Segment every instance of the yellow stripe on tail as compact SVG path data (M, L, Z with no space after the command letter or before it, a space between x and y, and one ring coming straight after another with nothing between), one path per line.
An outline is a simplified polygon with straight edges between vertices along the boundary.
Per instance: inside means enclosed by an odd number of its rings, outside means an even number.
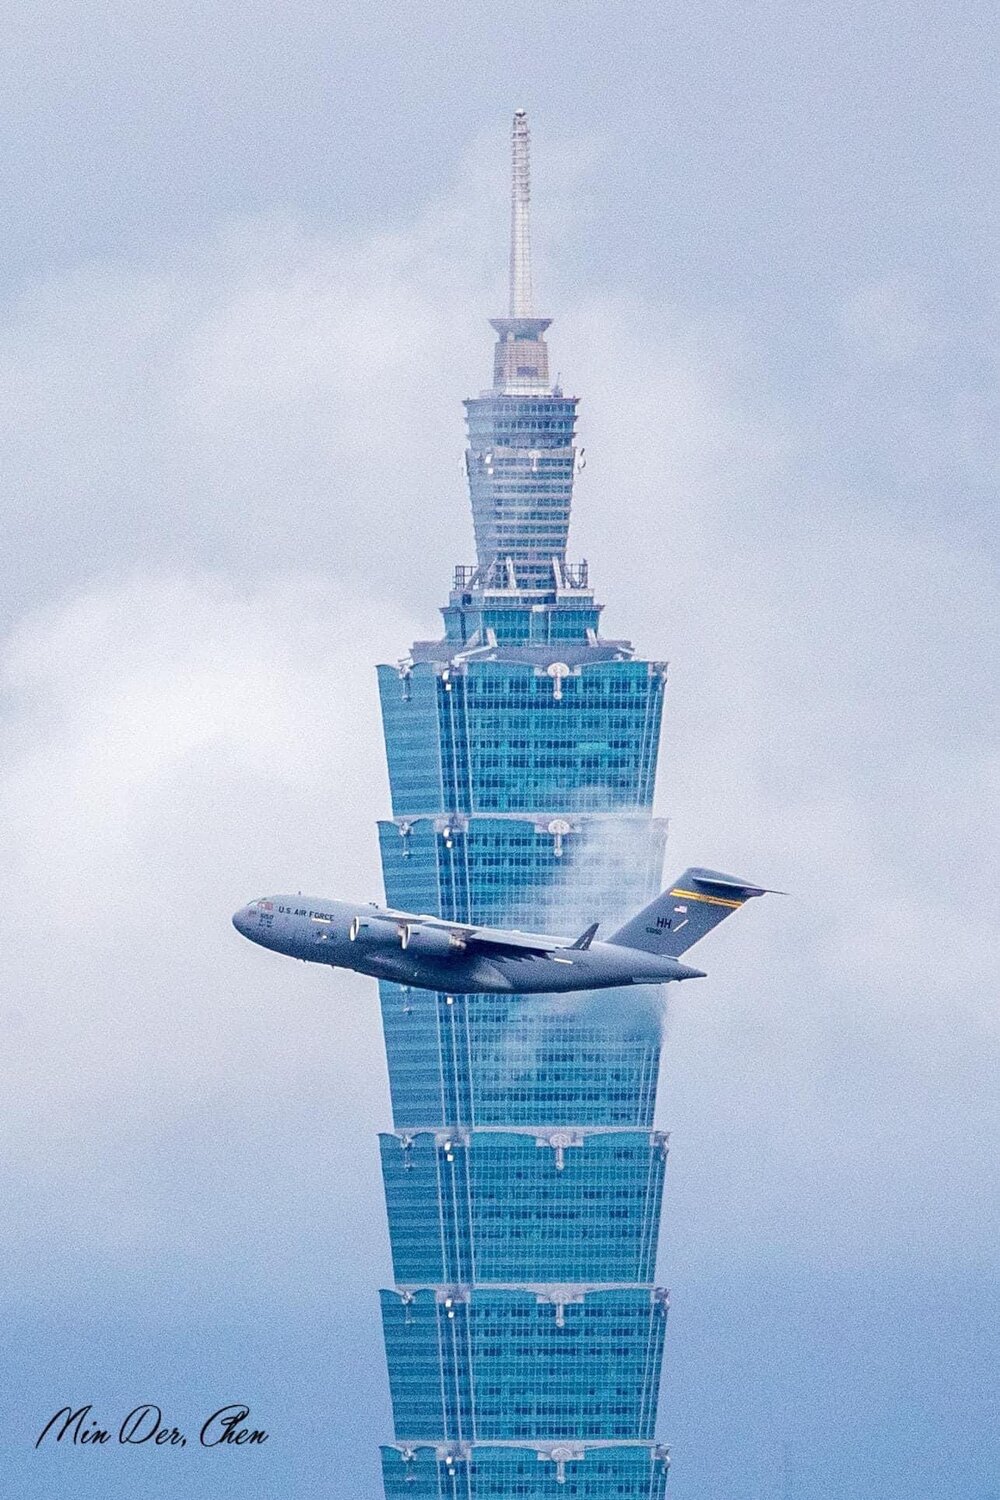
M739 909L744 903L740 901L732 900L679 888L674 888L669 891L669 896L678 897L724 907L733 910Z

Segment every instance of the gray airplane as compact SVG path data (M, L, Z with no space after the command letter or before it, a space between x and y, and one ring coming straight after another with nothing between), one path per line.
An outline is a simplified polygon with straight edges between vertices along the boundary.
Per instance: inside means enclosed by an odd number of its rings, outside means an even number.
M746 900L766 893L766 889L715 871L695 867L604 941L595 941L596 922L574 940L513 930L495 929L367 905L281 895L255 900L233 915L233 924L242 935L263 946L296 958L349 969L406 986L455 993L553 993L665 982L703 976L704 972L679 962L679 956Z

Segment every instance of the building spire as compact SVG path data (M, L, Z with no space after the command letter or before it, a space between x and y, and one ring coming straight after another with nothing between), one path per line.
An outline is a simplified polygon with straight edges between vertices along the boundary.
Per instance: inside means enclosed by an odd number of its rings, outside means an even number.
M531 318L533 314L530 232L530 136L526 112L522 109L515 111L512 130L511 244L510 249L510 291L509 314L511 318Z
M509 276L509 309L507 317L489 320L499 336L495 352L494 371L494 389L505 393L548 390L548 353L543 336L552 320L534 316L530 240L530 191L529 130L526 112L518 109L513 116L512 141L511 225Z

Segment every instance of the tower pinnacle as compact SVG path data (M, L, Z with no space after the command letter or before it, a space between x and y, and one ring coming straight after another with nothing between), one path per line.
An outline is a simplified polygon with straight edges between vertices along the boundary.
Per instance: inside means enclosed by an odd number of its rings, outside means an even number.
M548 390L548 353L543 336L551 320L536 317L533 310L530 233L530 139L526 112L518 109L514 114L512 132L511 231L509 271L509 311L507 317L489 320L499 336L494 360L494 390L506 393Z
M533 314L530 231L530 136L526 112L522 108L514 114L512 132L511 238L510 253L510 292L509 313L511 318L531 318Z
M496 334L493 387L467 402L469 442L467 465L475 531L480 584L518 595L531 594L539 607L546 598L586 590L585 570L566 565L566 547L576 461L575 436L576 400L549 384L549 355L544 336L552 320L535 315L532 291L529 219L529 129L525 110L514 113L512 131L510 294L508 316L489 320Z

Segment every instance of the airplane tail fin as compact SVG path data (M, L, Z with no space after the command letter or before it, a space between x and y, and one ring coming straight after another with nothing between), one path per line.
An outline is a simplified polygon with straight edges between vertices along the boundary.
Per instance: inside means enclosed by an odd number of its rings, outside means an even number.
M677 957L692 946L721 921L744 904L747 899L767 893L766 889L722 873L700 868L689 868L668 890L663 892L607 939L609 943L658 955Z

